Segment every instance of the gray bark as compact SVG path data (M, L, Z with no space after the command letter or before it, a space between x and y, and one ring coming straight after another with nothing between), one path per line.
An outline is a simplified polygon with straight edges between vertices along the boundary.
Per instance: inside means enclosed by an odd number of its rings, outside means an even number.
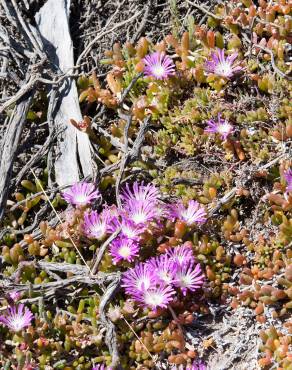
M27 113L33 96L32 92L28 92L27 94L23 96L16 106L13 112L9 121L8 126L2 139L0 147L1 148L0 159L1 157L0 166L0 221L3 218L7 199L9 190L9 186L13 165L16 155L20 139L24 126L26 118Z
M79 181L80 177L85 177L93 174L91 159L90 141L87 135L79 131L70 123L70 118L78 122L82 120L81 112L79 107L78 94L74 79L67 77L56 94L51 94L51 102L54 107L48 120L55 129L62 132L58 137L55 152L56 158L54 163L55 177L58 185L62 186ZM54 67L60 74L65 73L72 73L74 64L73 53L73 46L69 29L69 11L70 1L62 0L48 0L35 16L39 31L43 39L44 49Z

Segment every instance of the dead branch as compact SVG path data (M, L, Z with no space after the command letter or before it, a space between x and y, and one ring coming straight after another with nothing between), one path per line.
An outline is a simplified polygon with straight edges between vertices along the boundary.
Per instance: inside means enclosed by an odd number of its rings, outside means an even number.
M19 9L15 0L10 0L12 4L12 8L8 2L6 7L10 10L10 14L16 19L16 23L20 25L24 32L24 34L31 45L33 50L37 53L40 58L42 59L46 58L45 54L41 49L42 44L36 35L36 33L30 25L25 22ZM2 3L7 1L3 0L2 1Z
M81 172L84 177L94 174L91 162L91 152L89 139L86 134L78 130L70 123L70 119L74 119L77 123L83 119L80 110L76 85L74 80L67 76L58 90L55 88L51 91L48 115L48 119L50 130L53 126L62 133L57 140L55 151L56 158L54 165L56 182L60 185L72 184L79 181ZM68 4L65 0L61 0L57 2L53 0L48 0L45 4L35 16L39 31L43 39L43 48L45 48L49 59L55 71L59 76L67 73L74 68L73 47L69 29L69 11Z
M143 12L144 14L142 19L137 30L131 39L131 42L134 43L138 40L142 33L146 25L152 4L152 0L148 0L143 10Z
M141 124L139 131L133 144L132 148L128 152L128 131L132 121L132 115L127 115L121 112L119 112L120 117L126 121L124 132L124 138L125 152L123 157L120 163L119 173L116 182L115 186L116 200L119 207L121 207L121 203L120 199L119 190L122 177L125 169L128 163L135 160L139 157L141 147L143 143L145 136L147 130L148 130L150 122L150 116L147 116Z
M136 160L139 156L141 147L143 143L145 136L145 135L149 128L151 120L151 118L152 117L148 116L142 122L138 133L131 149L129 152L129 160L132 161Z
M23 86L21 88L16 94L7 101L0 106L0 114L2 113L13 104L20 100L20 99L28 93L30 93L35 87L38 80L38 76L30 76L28 82Z
M235 196L238 189L235 187L225 194L221 199L217 200L216 205L211 205L208 210L208 218L212 217L221 207L229 202Z
M125 152L125 149L124 144L121 143L119 139L108 133L107 131L100 127L96 124L95 123L94 127L98 132L108 139L109 139L110 143L116 148L122 152ZM94 123L93 121L92 123Z
M52 130L49 135L49 136L46 141L41 147L38 151L25 165L20 171L16 177L15 182L15 186L17 186L20 182L26 173L37 163L44 158L45 154L49 151L51 145L58 135L58 134L59 133L54 130Z
M111 282L104 293L101 299L99 308L100 322L106 329L105 341L109 349L112 359L111 366L114 367L118 366L119 362L119 358L118 343L114 324L107 317L105 311L106 306L109 304L118 288L119 288L120 279L120 275L116 275Z
M88 274L88 270L86 266L81 265L71 264L63 262L62 263L52 262L38 261L34 263L36 264L36 266L47 271L55 271L63 273L68 273L68 272L74 275L79 275L79 276Z
M224 18L219 16L218 16L214 14L204 7L194 2L189 1L191 0L186 0L188 4L192 5L193 6L207 15L217 20L221 20Z
M79 56L77 60L76 64L77 68L80 64L83 58L85 58L88 54L96 42L104 36L129 23L140 16L140 13L141 15L143 11L139 11L141 12L138 12L131 17L123 21L118 23L113 27L98 34L87 46L84 50Z
M203 183L203 181L199 179L180 178L173 178L172 181L173 185L182 184L190 186L198 185L202 185Z
M89 286L99 285L100 286L106 285L113 282L119 281L120 277L120 273L108 273L110 274L99 272L96 276L80 275L75 275L71 277L50 282L42 284L21 284L16 282L19 278L20 275L23 268L29 264L34 266L35 264L33 261L31 262L22 263L22 264L17 270L9 279L1 274L0 284L0 288L7 292L15 290L25 293L33 292L41 295L45 298L60 290L69 289L71 286L74 290L77 285L81 284Z
M32 98L32 92L27 92L21 99L15 108L13 112L9 121L8 126L6 130L0 145L0 154L1 158L0 167L0 222L3 218L7 199L9 190L9 185L11 177L14 160L18 149L18 146L23 129L26 117Z
M49 208L49 204L46 203L36 214L33 221L30 225L23 229L16 230L10 229L8 229L9 233L11 233L15 235L22 235L31 233L39 224L47 212Z

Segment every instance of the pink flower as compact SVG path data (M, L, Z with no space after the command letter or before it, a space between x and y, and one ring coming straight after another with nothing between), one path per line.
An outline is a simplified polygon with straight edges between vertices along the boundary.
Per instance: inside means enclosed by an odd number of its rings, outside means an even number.
M175 66L171 58L163 53L157 52L148 55L147 54L143 60L143 61L145 65L144 70L144 74L147 76L153 77L156 79L161 80L166 79L170 76L174 74L175 74Z
M173 218L178 219L185 222L188 226L192 226L197 223L203 223L206 221L206 217L207 215L204 207L200 205L197 201L191 200L190 200L187 207L184 206L182 202L175 204L171 205L171 209Z
M31 311L22 304L17 305L19 306L12 306L8 309L6 314L0 316L0 322L1 322L12 330L12 331L17 332L25 328L26 327L31 325L31 322L33 318L33 315Z
M156 206L156 204L148 201L139 200L129 200L124 206L124 208L127 213L128 219L135 223L137 225L141 225L146 226L147 223L153 220L157 217Z
M137 240L141 239L140 238L141 232L142 234L144 230L145 232L145 228L143 226L139 225L138 226L133 222L132 221L123 219L121 223L122 235L130 239Z
M160 220L164 218L169 218L170 216L170 211L169 206L162 202L158 202L156 208L156 217L159 221Z
M166 308L174 298L175 292L174 287L179 288L185 296L188 291L194 291L202 286L204 278L199 264L194 265L194 257L190 248L184 246L174 248L169 252L158 257L154 257L148 260L144 263L140 263L123 274L121 286L125 288L126 293L143 307L149 308L155 310L158 308Z
M100 239L98 240L103 239L106 235L108 231L108 220L105 216L103 217L100 215L95 211L91 211L90 213L85 213L84 217L83 230L86 235L91 238Z
M146 290L146 289L141 292L135 296L135 299L141 306L155 310L158 308L166 308L173 299L175 292L171 286L167 285L154 285L156 286L152 286Z
M164 254L160 256L152 258L146 262L147 265L149 269L153 271L155 279L160 283L164 284L169 285L173 283L178 266L173 261L168 255Z
M207 127L205 130L206 133L217 133L221 135L222 140L226 140L229 135L234 131L233 126L226 120L222 118L220 114L218 114L218 121L211 119L208 121L207 122Z
M116 205L110 205L112 206L105 205L101 213L101 214L110 220L113 220L119 217L120 215L120 211L117 207Z
M15 302L18 301L21 295L20 293L16 291L13 291L9 293L9 297Z
M171 370L207 370L207 366L202 361L198 360L195 360L192 365L188 365L185 367L182 365L172 367Z
M194 265L191 263L187 265L185 265L180 267L176 272L174 283L175 286L181 289L183 295L186 295L187 291L195 291L200 288L203 284L204 279L204 275L202 273L201 268L199 264Z
M137 302L143 307L148 308L155 310L159 307L164 309L172 301L175 293L172 286L168 285L164 283L163 279L157 278L157 275L153 268L152 264L148 262L139 264L134 268L129 270L123 274L122 281L122 285L125 289L126 293L128 294Z
M187 366L186 370L207 370L207 368L206 364L201 361L197 360L199 361L195 361L191 366Z
M285 179L287 184L286 188L286 192L292 192L292 170L291 168L286 171L285 170L284 177Z
M169 259L173 264L177 264L178 266L182 266L186 265L190 263L194 263L196 261L195 260L192 249L189 247L182 245L183 246L179 246L168 249L166 254Z
M146 227L142 224L136 224L131 220L129 220L127 215L126 212L121 212L121 216L113 219L110 225L111 232L115 232L116 230L120 228L121 230L120 234L121 236L125 236L126 238L131 239L138 241L141 239L141 234L145 231Z
M121 286L125 288L126 293L130 295L135 299L135 297L145 290L149 289L154 282L155 281L154 274L153 270L150 270L146 263L138 263L135 267L130 269L123 274Z
M159 191L154 185L150 184L144 185L143 182L140 185L138 182L134 182L131 190L128 183L127 183L125 188L122 193L121 197L125 203L126 202L133 200L142 201L157 202L160 194Z
M112 257L114 265L121 261L125 260L129 262L133 261L133 259L139 255L139 246L137 242L131 239L124 237L117 237L111 244L110 249L110 253Z
M230 78L235 74L241 71L243 68L239 66L233 66L234 62L238 55L238 53L234 53L229 56L225 59L225 53L224 49L221 49L217 48L215 52L211 53L211 60L209 60L205 63L205 67L207 71L208 72L213 73L219 76Z
M107 221L107 229L109 233L114 233L120 225L120 219L122 215L122 213L115 205L109 206L105 205L100 215L101 218Z
M106 367L106 365L102 364L97 364L99 365L95 365L92 369L93 370L112 370L112 367Z
M84 206L92 202L93 200L101 198L101 196L98 190L96 190L95 185L91 183L83 182L79 183L77 183L72 186L66 191L62 193L62 197L66 200L66 202L76 206Z

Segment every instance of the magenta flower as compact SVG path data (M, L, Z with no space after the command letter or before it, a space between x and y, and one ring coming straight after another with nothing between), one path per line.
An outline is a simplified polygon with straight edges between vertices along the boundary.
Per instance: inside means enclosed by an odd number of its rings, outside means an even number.
M139 255L139 246L137 242L131 239L123 237L118 237L111 243L110 248L110 253L112 257L114 265L121 261L125 260L129 262L133 261L133 259Z
M150 270L152 270L154 274L155 279L160 283L168 285L172 284L178 267L168 255L164 254L158 257L154 257L147 261L146 263Z
M215 75L221 76L226 78L230 78L235 74L241 71L243 68L239 66L234 65L234 62L238 55L236 52L225 58L225 53L224 49L221 49L217 48L216 51L211 53L211 59L206 62L205 65L207 72L217 74Z
M141 224L136 224L131 220L127 219L125 214L125 216L122 216L122 220L121 221L117 219L113 222L116 224L116 228L121 228L121 235L125 236L126 238L138 241L140 239L141 235L145 230L145 227Z
M114 233L120 225L120 221L119 221L122 215L121 211L114 205L110 206L105 205L100 215L101 218L107 221L107 231L110 233Z
M142 291L138 294L135 296L135 300L142 306L146 308L151 308L149 309L155 310L158 308L166 308L173 299L175 292L171 286L167 285L154 285L149 288Z
M203 284L204 279L204 275L202 273L201 268L199 264L193 265L191 262L190 264L182 266L176 271L175 279L174 284L176 287L180 288L184 296L185 294L186 296L187 291L195 291L200 288Z
M159 282L156 278L155 272L150 264L146 263L140 263L134 268L129 270L123 274L122 281L122 287L124 287L127 294L128 294L143 307L148 308L155 310L159 307L164 308L173 300L173 296L175 293L172 287Z
M102 364L97 364L99 365L95 365L92 369L93 370L112 370L112 367L106 367L106 365Z
M94 238L99 240L103 239L106 235L108 231L108 219L104 216L100 215L95 211L93 211L89 213L85 213L84 217L83 230L86 235L91 238Z
M150 184L144 185L143 182L140 185L138 182L134 182L132 189L131 190L127 182L125 189L122 191L121 197L125 203L132 200L141 201L157 202L158 199L160 194L159 191L154 185Z
M188 226L192 226L197 223L203 223L206 221L206 217L207 215L204 207L200 205L197 201L191 200L190 200L187 207L184 206L182 202L175 204L171 205L172 214L173 218L178 219L185 222Z
M161 219L169 218L171 213L168 205L165 204L161 202L158 202L156 206L156 219L160 220Z
M192 249L189 247L182 245L183 246L179 246L168 249L166 254L169 259L173 264L177 264L179 266L184 266L195 262L195 260Z
M292 192L292 170L291 168L286 171L285 170L284 177L285 179L287 184L286 188L286 192Z
M17 305L19 306L11 306L7 311L6 315L1 315L0 318L0 322L7 326L10 329L15 332L17 332L25 328L26 327L31 325L31 322L34 316L33 315L31 311L22 304Z
M221 117L220 112L218 115L218 121L211 119L208 121L207 122L208 127L204 130L206 134L207 133L217 133L221 135L222 140L226 140L229 135L234 131L233 126L226 120L222 118Z
M157 217L156 207L155 203L154 203L147 201L130 200L124 205L124 209L127 211L128 219L135 223L136 225L140 225L139 224L144 226L149 222L153 220Z
M198 360L194 362L191 366L187 366L186 369L187 370L207 370L207 368L206 364L205 364L201 361Z
M120 212L116 205L110 205L112 206L105 205L101 213L101 214L110 220L113 220L119 217L120 216Z
M20 293L16 291L11 291L13 292L8 293L10 298L15 302L18 301L21 296L21 295Z
M166 79L170 76L174 74L175 74L175 66L171 58L163 53L157 52L148 55L147 54L143 60L143 61L145 65L144 70L144 74L147 76L153 77L156 79L161 80Z
M150 270L146 263L138 263L134 268L130 269L123 274L121 286L125 288L126 293L130 295L135 299L135 297L145 290L149 289L153 284L155 280L153 270Z
M207 366L201 361L197 360L198 361L194 361L192 365L188 365L185 367L182 365L172 367L171 370L207 370Z
M84 206L92 202L92 201L96 199L101 198L101 196L98 190L96 190L95 185L91 183L83 182L79 183L77 183L72 186L66 191L62 193L62 197L66 200L66 202L76 206Z
M173 300L175 292L174 287L179 288L185 296L188 291L194 291L202 286L204 278L199 264L194 265L194 257L190 248L183 246L174 248L168 253L158 257L154 257L145 262L137 265L123 274L121 286L125 288L126 293L143 307L149 308L155 310L158 308L165 308Z

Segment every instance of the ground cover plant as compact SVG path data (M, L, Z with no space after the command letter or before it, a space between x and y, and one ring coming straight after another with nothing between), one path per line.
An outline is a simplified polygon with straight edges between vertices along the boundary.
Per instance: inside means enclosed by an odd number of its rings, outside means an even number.
M138 3L132 16L125 15L131 8L131 2L98 4L93 1L71 4L70 32L77 45L74 66L68 71L52 69L51 49L41 48L39 41L43 31L41 17L32 18L47 2L20 5L3 1L2 12L7 26L0 39L4 42L3 73L14 82L23 79L25 84L17 94L15 84L7 88L4 83L0 110L3 123L0 148L2 169L6 168L7 136L16 112L22 111L23 130L19 136L19 148L9 157L14 163L7 173L1 193L1 252L0 363L2 369L130 369L217 370L292 369L291 309L292 305L292 169L291 47L292 33L291 3L287 0L256 2L252 0L204 3L173 0L165 4ZM27 58L27 77L19 72L18 58L26 59L21 44L39 54L31 67ZM64 132L70 132L83 140L74 155ZM99 12L112 11L108 23L90 16L96 6ZM60 111L65 129L57 130L54 125ZM78 180L63 182L63 178L74 179L74 160L78 166ZM20 32L18 47L11 41L13 32ZM17 57L8 69L9 52ZM120 27L128 28L117 36L113 33ZM89 28L96 21L103 31ZM31 136L37 140L37 147L29 145ZM74 92L79 100L65 101ZM84 161L87 145L92 156ZM65 85L69 81L75 81L77 89ZM83 115L78 118L73 103ZM79 36L78 20L83 27ZM25 33L15 29L18 23ZM58 93L63 97L56 105Z

